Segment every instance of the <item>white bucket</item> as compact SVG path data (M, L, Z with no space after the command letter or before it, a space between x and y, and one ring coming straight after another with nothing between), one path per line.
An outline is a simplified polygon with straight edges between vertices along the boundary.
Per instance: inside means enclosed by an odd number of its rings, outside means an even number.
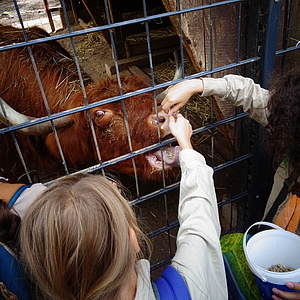
M273 294L271 289L275 287L282 290L295 292L295 290L288 289L285 284L289 281L300 282L300 237L297 235L287 231L274 224L267 222L256 222L248 228L243 237L243 246L245 255L250 269L254 274L258 288L263 299L272 299L271 297ZM274 228L269 230L265 230L255 234L247 242L247 235L249 230L256 225L264 225ZM268 270L272 265L276 265L279 264L292 268L295 270L288 272L273 272Z

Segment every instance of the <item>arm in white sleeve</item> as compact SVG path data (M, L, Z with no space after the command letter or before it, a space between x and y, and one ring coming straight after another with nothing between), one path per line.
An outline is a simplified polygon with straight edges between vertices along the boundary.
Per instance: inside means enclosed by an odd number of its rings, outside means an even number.
M179 221L180 225L177 238L177 250L172 262L172 266L174 266L182 276L186 282L190 291L191 299L227 299L227 287L222 254L219 240L220 234L220 227L217 203L213 179L213 170L207 165L203 156L199 153L190 149L186 149L180 152L180 162L182 173L178 214Z
M267 107L268 102L270 97L270 93L268 90L261 88L259 84L255 84L252 79L236 75L227 75L222 78L202 78L204 86L202 96L209 96L214 95L219 97L221 101L224 100L230 100L235 107L242 106L244 111L245 112L249 113L250 117L260 123L264 126L266 126L268 122L267 119L269 115Z

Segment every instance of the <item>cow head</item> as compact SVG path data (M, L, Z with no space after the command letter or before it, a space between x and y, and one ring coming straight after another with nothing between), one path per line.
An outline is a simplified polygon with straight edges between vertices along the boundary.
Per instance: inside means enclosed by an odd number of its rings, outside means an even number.
M101 101L120 95L120 89L116 78L107 78L91 84L86 89L87 98L89 103L99 102L99 106L59 119L55 123L61 147L68 165L74 168L79 168L111 160L157 143L161 140L170 137L169 122L169 116L158 106L156 111L153 93L149 92L119 101L101 105ZM112 163L107 169L134 176L134 167L138 176L145 180L160 180L163 168L167 177L178 172L173 167L178 166L179 147L169 145L152 151L146 151L136 156L132 159L125 159L117 163ZM144 81L137 77L122 77L122 92L126 94L146 87ZM39 134L44 135L47 148L54 157L60 159L59 149L53 132L46 133L43 129ZM76 92L69 100L65 109L70 109L85 105L82 92ZM31 126L25 134L37 134L35 127ZM91 126L94 128L94 136Z
M64 129L65 134L74 135L74 146L66 145L62 143L64 153L68 153L68 159L73 165L78 166L78 162L82 161L83 153L87 159L87 163L94 162L99 162L98 154L95 146L88 116L88 113L92 120L102 162L110 160L118 157L144 148L159 142L159 139L164 139L170 137L169 122L169 116L159 106L157 112L155 109L155 103L153 93L149 92L140 95L131 97L123 100L102 105L93 108L86 112L74 115L74 123L68 129ZM145 180L156 180L161 179L162 169L166 170L167 176L174 172L173 166L178 166L178 161L179 147L165 146L154 151L148 152L135 156L134 159L127 159L111 165L110 164L109 169L125 174L134 175L134 164L137 172L137 175ZM91 84L86 90L87 96L89 103L99 102L101 105L101 100L120 95L120 90L117 79L107 78ZM122 92L126 94L146 87L144 81L137 77L129 76L131 77L122 77ZM84 97L79 94L73 97L69 102L69 108L78 106L78 99Z

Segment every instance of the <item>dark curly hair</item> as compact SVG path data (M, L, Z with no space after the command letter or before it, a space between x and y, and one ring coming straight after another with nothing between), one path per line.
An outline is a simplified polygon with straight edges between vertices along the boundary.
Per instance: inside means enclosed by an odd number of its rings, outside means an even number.
M19 252L19 229L21 220L19 216L15 214L12 213L8 207L7 203L1 200L0 201L0 241L8 246L17 253Z
M267 150L274 154L275 163L279 163L286 159L289 167L289 173L300 171L300 70L298 70L285 74L279 78L274 79L271 85L270 92L271 90L271 96L268 105L268 109L270 113L268 120L268 124L266 127L266 142Z

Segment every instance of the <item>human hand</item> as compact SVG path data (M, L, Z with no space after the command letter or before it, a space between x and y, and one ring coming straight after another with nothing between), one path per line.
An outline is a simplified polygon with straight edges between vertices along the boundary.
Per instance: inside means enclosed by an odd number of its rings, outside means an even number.
M293 299L300 299L300 293L296 292L292 292L282 291L278 289L274 288L273 287L272 291L275 295L272 296L272 299L276 300ZM286 285L288 288L293 289L296 291L300 291L300 283L292 282L287 282Z
M186 80L179 83L171 87L168 91L166 96L162 102L162 109L166 112L170 111L169 112L170 116L171 115L175 112L176 112L187 103L191 96L196 93L202 93L203 89L203 81L200 79L189 79L191 80Z
M182 116L182 115L178 113L179 114L173 115L171 115L169 121L169 125L171 132L177 140L181 150L186 149L193 149L190 139L192 134L192 127L189 121Z

